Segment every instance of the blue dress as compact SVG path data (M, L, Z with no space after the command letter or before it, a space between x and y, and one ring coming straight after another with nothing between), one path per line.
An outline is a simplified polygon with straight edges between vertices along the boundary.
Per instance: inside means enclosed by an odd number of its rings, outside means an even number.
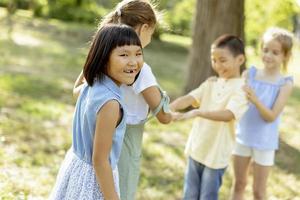
M243 116L238 124L237 129L237 137L236 141L241 144L246 146L260 150L273 150L278 149L279 137L279 125L280 119L279 115L273 122L267 122L261 117L259 112L254 104L250 103L249 108ZM255 78L257 72L256 68L252 66L249 70L248 77L248 83L250 87L254 90L256 95L261 102L267 107L271 109L276 100L279 93L281 87L288 81L293 81L293 78L289 76L281 78L277 82L273 83L257 80Z
M99 186L92 163L93 141L96 123L97 114L103 105L108 101L113 99L118 101L123 109L124 108L121 97L121 93L120 89L109 77L105 76L104 80L95 82L92 87L85 85L81 92L76 105L73 122L73 133L72 146L66 155L58 174L55 186L49 198L55 200L100 200L104 199ZM125 113L124 113L121 121L116 128L113 138L112 147L109 158L110 164L112 169L116 192L119 194L119 184L117 164L120 155L126 124Z

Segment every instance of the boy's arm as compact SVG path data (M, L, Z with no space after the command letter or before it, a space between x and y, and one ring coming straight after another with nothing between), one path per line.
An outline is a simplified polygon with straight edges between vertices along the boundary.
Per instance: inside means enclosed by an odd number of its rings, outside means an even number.
M182 119L188 119L196 117L200 117L211 120L216 121L220 121L227 122L232 120L235 119L234 115L231 111L226 109L227 110L211 111L206 111L199 109L195 109L186 113L185 112L181 118Z
M83 71L81 71L81 72L77 78L73 87L73 97L76 98L78 97L85 81L83 74Z
M250 101L255 105L259 112L261 116L265 121L269 122L273 122L279 115L282 111L286 103L289 96L291 95L293 86L292 82L288 81L284 86L282 86L280 90L277 98L272 108L271 109L267 107L259 100L255 94L255 93L249 86L245 86L244 89L246 93L249 100Z
M170 104L170 108L173 112L174 111L182 110L190 106L195 105L196 101L197 102L195 98L192 96L188 94L188 95L183 96L176 99Z
M248 104L245 92L241 89L236 90L232 96L224 109L220 110L212 110L196 109L191 111L184 114L180 119L186 119L196 117L198 116L207 119L211 120L218 121L228 122L232 120L239 120L244 113L248 108Z
M235 117L233 113L232 112L232 111L225 109L227 110L211 111L201 111L200 109L199 116L204 118L207 119L211 120L218 121L228 122L234 119L235 119Z

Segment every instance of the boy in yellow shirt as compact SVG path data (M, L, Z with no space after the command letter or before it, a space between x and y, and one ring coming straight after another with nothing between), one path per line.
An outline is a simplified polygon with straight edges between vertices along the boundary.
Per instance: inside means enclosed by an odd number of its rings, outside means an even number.
M184 190L184 200L217 200L219 189L222 183L222 177L229 162L232 150L235 140L235 124L241 117L248 108L246 95L242 88L245 83L245 79L240 77L241 67L245 61L244 43L238 37L231 35L223 35L215 40L211 47L211 55L212 67L218 75L219 78L207 80L196 89L172 102L170 106L171 110L176 111L184 109L190 106L197 107L197 108L185 113L179 113L175 119L179 120L192 118L196 117L193 124L186 147L185 152L189 157L188 165L185 177Z

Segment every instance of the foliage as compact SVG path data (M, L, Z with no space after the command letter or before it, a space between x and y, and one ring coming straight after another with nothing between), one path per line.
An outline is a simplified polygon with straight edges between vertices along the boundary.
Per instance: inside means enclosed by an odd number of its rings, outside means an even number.
M29 9L31 4L32 0L0 0L0 6L7 7L8 4L15 4L17 8L24 9Z
M7 6L8 2L14 2L18 8L27 9L33 9L35 16L40 16L60 19L70 21L75 21L93 23L98 20L103 16L119 2L118 0L90 0L86 1L70 0L18 0L0 0L0 6ZM264 31L265 28L271 26L280 26L292 30L294 29L293 19L296 15L299 18L300 9L295 0L267 0L263 1L259 0L245 0L245 12L246 20L245 22L247 43L253 46L257 46L258 39ZM197 0L153 0L154 4L157 4L158 9L163 11L164 15L164 23L156 33L155 37L157 38L162 32L166 32L189 36L191 35L192 31L191 25L195 11L195 5ZM79 5L78 2L82 2Z
M98 5L94 2L86 3L80 6L78 6L72 1L71 0L67 1L58 1L54 3L49 3L48 6L44 4L46 2L44 1L38 0L41 2L36 6L34 11L37 16L39 15L43 15L48 17L53 18L61 19L67 21L74 21L91 23L95 23L96 20L100 20L107 12L104 8Z
M293 17L299 13L300 9L295 0L287 0L281 1L267 0L263 1L257 0L246 0L245 9L245 15L246 19L245 30L247 43L255 47L257 46L259 39L267 27L274 26L279 26L287 29L291 31L293 30Z
M169 32L182 35L187 35L185 36L191 35L191 27L193 16L195 12L195 5L196 1L194 0L185 0L178 2L170 11L166 13L166 21L170 28Z

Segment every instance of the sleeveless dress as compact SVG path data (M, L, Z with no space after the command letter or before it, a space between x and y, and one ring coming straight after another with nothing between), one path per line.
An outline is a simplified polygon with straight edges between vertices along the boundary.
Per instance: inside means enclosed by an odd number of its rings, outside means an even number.
M66 155L58 174L55 186L49 198L55 200L104 200L100 187L96 179L96 175L92 163L93 141L95 130L97 113L106 102L110 100L116 100L120 103L120 107L124 108L121 97L121 93L120 89L109 77L105 76L101 82L96 81L92 87L85 85L81 91L81 93L77 101L73 122L73 133L72 146ZM112 147L109 158L113 174L116 192L119 194L119 183L117 163L119 159L125 131L126 127L126 119L124 111L123 116L121 121L116 128L114 133Z
M243 116L239 122L237 128L237 137L236 141L241 144L246 146L260 150L273 150L278 149L279 137L279 131L280 115L272 122L267 122L260 116L259 112L254 104L250 103L249 108ZM258 70L253 66L249 69L248 76L248 83L250 87L254 90L256 95L263 104L268 108L272 108L276 100L279 93L281 87L288 81L293 82L293 77L289 76L284 77L280 78L276 83L272 83L254 79Z

